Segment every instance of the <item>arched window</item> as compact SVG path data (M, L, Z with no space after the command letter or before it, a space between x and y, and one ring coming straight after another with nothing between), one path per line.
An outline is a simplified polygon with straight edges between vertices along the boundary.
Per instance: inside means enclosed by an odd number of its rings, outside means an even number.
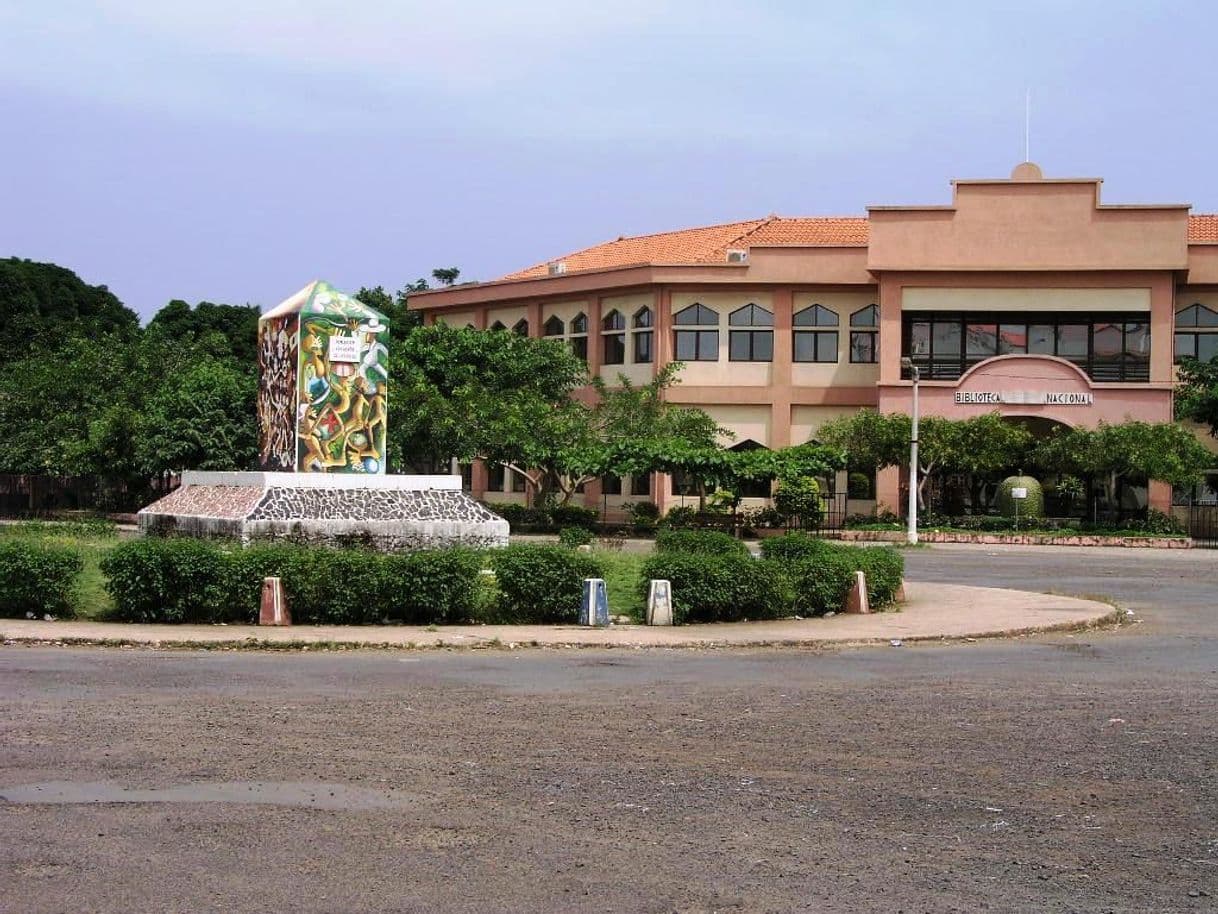
M811 330L797 329L793 333L793 361L800 362L836 363L838 359L838 330L820 329ZM792 323L795 328L836 328L839 324L838 314L821 305L815 304L794 314Z
M620 311L613 309L602 318L602 363L606 365L622 365L625 361L626 341L626 320Z
M773 330L756 328L773 328L773 313L755 304L751 303L729 314L729 360L734 361L773 361Z
M644 306L635 312L632 318L633 360L635 364L650 364L654 360L653 347L654 333L652 329L653 325L653 311L648 307Z
M850 362L855 363L876 363L878 359L878 307L874 303L850 314ZM856 328L873 328L871 329L854 329Z
M588 321L586 316L581 312L571 319L569 340L571 352L586 362L588 350Z
M477 329L475 325L471 322L467 322L466 326L465 324L465 329L469 329L472 330Z
M563 336L565 332L565 325L562 319L557 316L551 316L543 323L543 336L548 337Z
M529 334L529 324L527 319L522 318L513 325L512 331L519 336L527 337Z
M699 303L696 303L674 314L674 324L675 358L681 361L717 361L719 348L719 316L716 311ZM717 328L713 330L699 329L681 329L685 327L712 327Z
M507 326L498 320L496 320L489 329L493 331L503 331L507 330Z
M1202 361L1209 361L1218 355L1218 312L1198 302L1176 313L1175 354L1175 361L1178 363L1185 359L1196 359Z

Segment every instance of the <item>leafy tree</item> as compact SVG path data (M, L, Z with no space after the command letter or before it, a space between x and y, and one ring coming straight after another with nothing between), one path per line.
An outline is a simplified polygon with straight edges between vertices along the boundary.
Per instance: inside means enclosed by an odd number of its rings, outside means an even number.
M1194 421L1208 427L1211 436L1218 437L1218 358L1203 362L1188 358L1179 367L1179 382L1175 392L1175 412L1178 419Z
M455 267L437 268L432 271L432 277L443 286L448 287L454 285L460 274L460 269Z
M192 308L186 301L174 299L154 315L148 326L159 328L168 339L182 343L199 343L204 350L217 357L230 356L239 363L254 368L257 362L257 332L260 310L256 305L237 305L219 304L203 301Z
M56 346L69 337L92 337L115 336L129 340L138 332L139 318L103 285L89 286L72 271L58 265L15 258L0 259L0 363L23 359L35 349Z

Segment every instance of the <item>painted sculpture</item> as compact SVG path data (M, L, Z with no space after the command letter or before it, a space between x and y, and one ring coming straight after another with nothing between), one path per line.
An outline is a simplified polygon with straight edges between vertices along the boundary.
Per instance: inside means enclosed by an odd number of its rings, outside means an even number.
M259 385L257 405L260 435L259 448L260 469L267 471L380 474L385 473L386 449L389 327L385 316L324 282L315 281L264 315L259 322Z

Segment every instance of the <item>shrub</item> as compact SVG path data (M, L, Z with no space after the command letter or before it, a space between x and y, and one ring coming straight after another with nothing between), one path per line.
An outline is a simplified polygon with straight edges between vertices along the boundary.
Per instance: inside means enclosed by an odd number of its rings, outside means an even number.
M827 543L818 554L807 554L781 566L793 596L796 611L815 613L840 610L857 571L863 571L866 576L869 602L876 607L892 603L903 578L904 560L899 550L889 547L861 547Z
M763 559L790 562L818 557L838 547L828 541L803 533L795 532L779 537L762 540L760 546Z
M477 551L466 548L448 548L384 556L382 579L385 615L388 620L408 624L454 624L469 621L476 616L482 559Z
M1042 487L1034 477L1020 475L1008 477L1002 481L997 492L996 503L999 513L1006 517L1016 517L1016 503L1018 502L1018 516L1022 522L1023 518L1036 519L1044 515L1044 500ZM1026 488L1028 497L1022 499L1014 499L1011 493L1014 488Z
M847 493L849 499L864 500L872 497L871 484L870 477L865 473L856 471L848 474L847 481Z
M785 524L786 518L780 511L773 507L765 506L745 512L744 517L745 525L752 528L780 528Z
M815 478L808 476L799 476L780 479L774 496L774 507L786 517L800 519L803 523L815 525L820 521L822 514L819 484Z
M1128 529L1148 534L1173 536L1180 536L1186 534L1186 529L1182 522L1173 515L1162 512L1155 509L1149 509L1145 519L1133 521L1125 525Z
M514 503L487 503L486 507L509 522L510 527L548 526L549 518L544 510Z
M491 559L497 578L499 593L496 605L496 620L510 624L534 623L538 624L571 623L576 622L582 595L582 583L585 578L601 576L598 563L587 555L557 546L513 545L493 552Z
M774 564L756 561L748 556L681 552L657 552L645 561L640 571L639 593L645 599L649 580L666 579L672 583L674 623L722 622L776 618L786 612L787 604L779 571Z
M578 526L588 528L594 527L599 518L598 512L594 509L576 505L567 504L553 506L549 512L550 519L552 523L561 527Z
M691 506L677 506L670 509L659 523L663 527L675 529L691 527L697 522L698 510Z
M583 545L589 545L592 541L592 532L586 527L574 526L561 529L559 533L559 544L573 549Z
M148 538L121 543L101 560L100 567L107 579L106 587L114 601L116 617L125 621L140 622L203 623L229 621L235 609L230 603L232 580L224 548L217 542L183 538L162 539Z
M736 555L749 557L749 551L745 544L728 534L716 531L675 529L659 531L656 536L656 551L661 552L676 552L712 555Z
M659 506L653 502L645 501L622 506L626 511L631 523L638 527L654 527L659 520L660 514Z
M68 616L73 615L77 580L83 568L83 560L77 552L69 547L19 539L0 541L0 616L24 618L25 614Z

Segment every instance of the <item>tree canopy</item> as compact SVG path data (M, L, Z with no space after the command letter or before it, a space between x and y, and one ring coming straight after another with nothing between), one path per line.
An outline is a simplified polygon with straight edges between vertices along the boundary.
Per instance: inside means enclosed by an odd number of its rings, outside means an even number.
M256 305L235 305L200 302L193 308L184 301L176 299L171 301L150 320L149 328L158 327L169 339L184 343L196 342L207 351L216 356L230 356L240 363L253 365L257 358L257 332L260 310Z
M1188 358L1179 367L1179 384L1175 392L1175 410L1177 419L1193 421L1207 427L1211 436L1218 437L1218 358L1203 362Z

